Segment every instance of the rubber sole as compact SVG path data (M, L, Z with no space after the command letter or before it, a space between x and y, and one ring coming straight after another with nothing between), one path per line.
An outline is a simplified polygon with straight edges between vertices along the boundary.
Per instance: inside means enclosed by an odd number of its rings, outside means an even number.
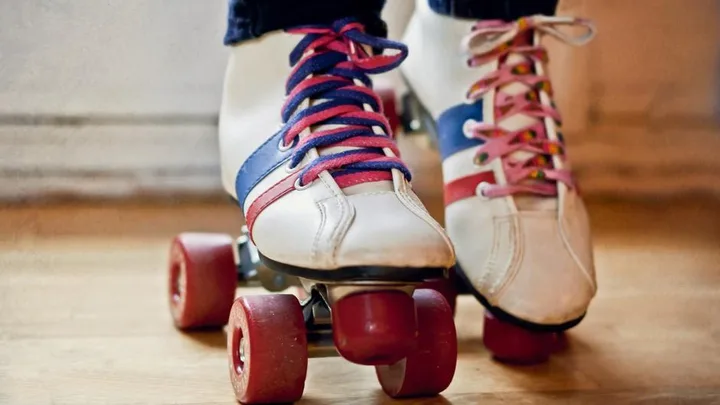
M430 279L442 278L447 277L447 270L443 268L430 267L426 268L406 267L372 266L352 266L329 270L320 270L307 268L281 263L268 258L259 253L260 260L269 268L275 271L302 278L323 282L358 281L376 281L399 282L407 282L411 283L420 282Z
M530 331L541 332L562 332L572 328L579 324L584 318L587 313L583 313L580 317L560 324L540 324L521 319L514 316L501 309L490 304L488 300L481 294L473 288L460 266L456 263L456 273L461 281L465 286L467 290L472 295L495 317L500 320L520 327Z

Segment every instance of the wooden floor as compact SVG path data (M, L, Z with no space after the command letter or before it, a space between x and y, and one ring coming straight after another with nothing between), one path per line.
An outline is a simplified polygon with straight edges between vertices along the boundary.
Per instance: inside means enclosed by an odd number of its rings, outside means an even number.
M186 229L234 232L241 221L235 208L224 203L199 203L173 206L137 205L73 206L0 210L0 403L12 405L63 404L230 404L234 402L228 381L223 332L181 335L171 326L164 292L166 250L172 234ZM590 204L594 230L600 290L585 321L571 331L569 348L541 366L509 367L493 362L481 344L481 307L470 297L460 298L457 322L461 351L455 380L443 396L404 404L525 404L568 403L599 404L636 403L699 404L720 403L720 216L717 203L670 203L641 206L607 202ZM311 360L304 400L305 404L392 404L380 391L371 368L353 365L337 358Z

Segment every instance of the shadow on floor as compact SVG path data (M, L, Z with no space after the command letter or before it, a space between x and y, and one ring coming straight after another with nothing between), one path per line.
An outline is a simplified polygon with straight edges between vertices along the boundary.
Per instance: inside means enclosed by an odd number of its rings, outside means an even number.
M209 330L200 330L189 332L183 333L188 337L196 342L208 347L225 350L227 346L226 339L227 341L227 334L225 329L220 330L214 329Z

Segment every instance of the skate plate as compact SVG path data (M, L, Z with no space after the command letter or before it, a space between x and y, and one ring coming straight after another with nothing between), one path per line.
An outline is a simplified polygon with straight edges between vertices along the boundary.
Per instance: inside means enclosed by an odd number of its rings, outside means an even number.
M238 286L243 287L262 287L271 292L280 292L294 286L300 287L301 283L297 277L274 271L267 267L260 258L260 254L248 235L247 227L243 226L241 230L241 234L235 241L235 246Z

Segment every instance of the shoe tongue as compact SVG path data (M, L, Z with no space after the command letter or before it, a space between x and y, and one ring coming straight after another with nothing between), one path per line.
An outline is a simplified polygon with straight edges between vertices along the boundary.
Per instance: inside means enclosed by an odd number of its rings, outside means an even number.
M557 197L529 195L530 194L518 194L513 197L519 211L553 210L557 208ZM497 125L509 131L513 131L525 128L536 123L541 120L532 116L521 113L517 113L498 121ZM531 89L526 85L518 82L514 82L497 89L508 95L515 95L529 91ZM520 54L510 53L503 63L512 65L520 63L529 63L528 58ZM525 160L532 157L536 154L526 151L516 151L506 157L512 160ZM526 45L530 45L534 40L534 36L532 32L528 32ZM532 182L529 180L522 180L520 184Z

